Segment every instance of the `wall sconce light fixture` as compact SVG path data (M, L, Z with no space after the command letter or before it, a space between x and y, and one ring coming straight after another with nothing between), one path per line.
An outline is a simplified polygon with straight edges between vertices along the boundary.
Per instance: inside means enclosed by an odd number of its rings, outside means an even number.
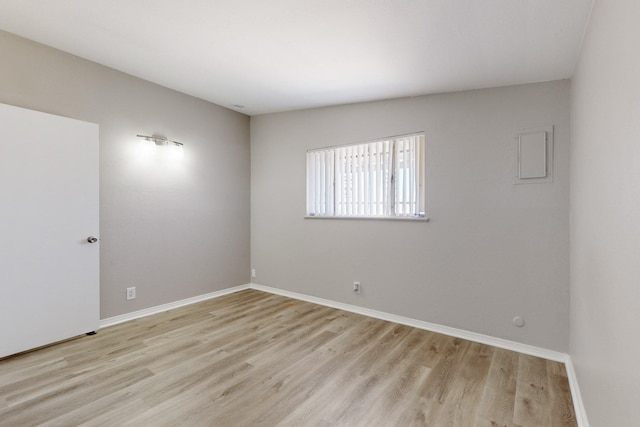
M172 156L178 158L182 158L184 155L183 146L184 144L180 142L171 140L163 136L157 135L148 136L146 135L135 135L139 138L142 138L144 143L146 147L153 149L157 147L163 146L168 147Z

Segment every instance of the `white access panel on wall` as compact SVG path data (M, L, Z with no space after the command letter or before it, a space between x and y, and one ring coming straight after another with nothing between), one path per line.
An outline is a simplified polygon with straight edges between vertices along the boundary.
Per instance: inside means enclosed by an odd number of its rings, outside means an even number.
M519 152L518 161L519 159L519 179L546 178L547 174L547 168L546 131L537 131L535 132L521 133L519 136L518 146Z
M516 170L514 184L531 184L548 183L553 182L553 126L522 130L516 136Z
M99 243L91 237L98 236L99 185L98 164L98 125L7 105L0 105L0 357L16 353L96 330L99 322Z

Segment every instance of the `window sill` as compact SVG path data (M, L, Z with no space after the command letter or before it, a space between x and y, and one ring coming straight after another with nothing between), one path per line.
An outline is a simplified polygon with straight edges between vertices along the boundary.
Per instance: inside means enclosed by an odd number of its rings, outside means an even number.
M304 216L304 219L323 220L383 220L398 221L421 222L429 222L431 218L424 216L426 217L382 217L360 216Z

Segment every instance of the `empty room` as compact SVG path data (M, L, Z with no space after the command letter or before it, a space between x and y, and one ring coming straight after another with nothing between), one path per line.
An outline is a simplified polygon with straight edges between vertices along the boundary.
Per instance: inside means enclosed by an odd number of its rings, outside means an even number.
M2 0L0 12L0 426L516 426L640 426L639 262L640 244L640 2L633 0L315 0L60 1Z

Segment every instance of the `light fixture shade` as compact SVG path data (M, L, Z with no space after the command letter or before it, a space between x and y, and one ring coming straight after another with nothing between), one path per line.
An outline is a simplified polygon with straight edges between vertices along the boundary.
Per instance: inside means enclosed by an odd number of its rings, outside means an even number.
M140 152L144 155L151 155L156 152L157 147L167 147L160 149L164 152L163 157L169 157L175 159L182 159L184 156L183 144L177 141L170 140L164 136L156 135L155 134L151 136L143 135L137 135L138 138L141 138L140 145Z
M178 143L170 143L168 148L169 150L170 156L175 159L182 159L184 156L184 152L183 145Z
M152 154L156 152L156 144L153 140L149 139L143 139L139 141L139 152L143 155L147 156L148 155L154 155Z

